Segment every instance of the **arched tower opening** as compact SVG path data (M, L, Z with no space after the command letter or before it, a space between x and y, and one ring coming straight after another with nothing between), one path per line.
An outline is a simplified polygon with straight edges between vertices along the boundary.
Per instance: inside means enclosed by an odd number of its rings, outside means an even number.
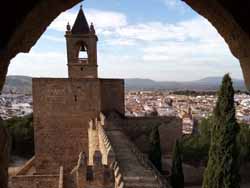
M92 22L90 26L87 21L81 6L76 19L72 29L68 23L67 28L65 35L67 46L68 73L69 78L97 78L98 74L97 67L97 43L98 39Z
M83 62L81 61L87 61L84 63L89 63L87 62L88 58L88 49L87 45L83 42L81 42L79 47L78 50L79 48L78 54L78 58L80 62L79 63Z

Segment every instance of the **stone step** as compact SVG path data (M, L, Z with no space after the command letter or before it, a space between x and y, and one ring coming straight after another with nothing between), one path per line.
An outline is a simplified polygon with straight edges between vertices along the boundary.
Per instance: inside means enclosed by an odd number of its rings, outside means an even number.
M146 177L145 176L141 177L136 176L134 177L123 177L124 181L131 182L143 182L148 183L157 182L157 179L156 178L152 176Z
M159 184L153 173L151 169L145 165L143 165L141 161L137 157L131 149L131 144L127 137L121 132L117 131L111 132L113 131L109 131L107 135L116 154L116 159L119 163L120 168L123 175L123 178L126 188L159 188Z
M126 188L136 188L134 187L139 188L145 188L143 187L152 188L159 188L159 187L158 183L154 183L150 184L151 183L145 183L141 182L137 183L133 182L134 183L126 182L125 183Z

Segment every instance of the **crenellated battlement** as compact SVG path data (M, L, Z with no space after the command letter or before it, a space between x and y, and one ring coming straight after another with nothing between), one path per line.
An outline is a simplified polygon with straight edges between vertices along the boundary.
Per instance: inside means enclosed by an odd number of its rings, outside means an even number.
M89 126L91 130L97 133L95 134L98 139L88 139L94 141L98 140L98 144L90 143L90 145L98 146L99 150L94 152L89 152L93 161L97 161L102 162L102 165L107 165L114 174L115 187L132 187L136 186L142 187L148 183L149 184L159 188L170 187L167 181L149 160L147 156L139 151L135 145L129 140L123 132L122 128L119 124L124 120L120 118L119 119L119 115L114 112L107 117L101 112L99 118L92 119L89 123ZM128 163L132 163L131 168L126 168L131 165ZM94 156L98 153L98 157ZM93 162L95 167L96 162ZM88 134L93 136L93 134Z

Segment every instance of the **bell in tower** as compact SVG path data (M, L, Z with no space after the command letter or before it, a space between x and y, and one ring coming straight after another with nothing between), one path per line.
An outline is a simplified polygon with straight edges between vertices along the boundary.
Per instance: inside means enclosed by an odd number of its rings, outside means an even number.
M69 78L98 78L97 67L98 69L97 62L97 43L98 39L95 32L94 25L92 24L89 26L86 18L83 11L82 6L81 6L78 14L72 29L68 23L67 30L65 35L66 39L67 47L68 71Z

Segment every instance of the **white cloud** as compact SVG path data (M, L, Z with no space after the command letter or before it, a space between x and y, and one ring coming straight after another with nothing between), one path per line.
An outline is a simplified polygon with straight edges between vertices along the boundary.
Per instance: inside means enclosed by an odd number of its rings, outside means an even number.
M211 25L208 21L204 19L199 17L194 19L181 22L174 24L170 24L161 22L157 22L141 23L134 25L127 25L124 27L115 28L111 32L109 29L108 35L106 32L105 35L110 36L117 36L128 39L138 40L151 42L154 41L161 41L168 40L183 41L191 39L194 40L198 40L209 41L214 40L222 42L221 38L217 32Z
M189 7L181 0L160 0L166 7L169 10L174 11L178 14L184 15L187 11Z
M133 25L128 25L124 27L115 28L107 34L105 34L105 40L108 44L113 45L118 45L123 46L134 45L137 49L141 49L143 53L142 55L142 59L147 62L162 61L166 61L173 60L181 62L181 58L186 59L190 59L199 61L204 60L210 60L215 59L219 57L232 57L232 56L227 45L222 38L218 33L214 27L205 19L201 17L193 19L180 22L174 24L170 24L161 22L157 22L141 23ZM124 40L124 43L120 42Z
M122 13L113 11L104 11L93 9L86 9L86 16L88 19L89 23L92 22L94 23L98 34L106 41L110 40L110 43L115 45L119 44L123 45L129 44L129 45L135 42L139 43L140 41L144 41L149 42L171 40L180 41L184 41L189 39L196 40L211 41L222 42L223 39L221 38L213 26L205 19L201 17L197 17L193 19L175 23L176 24L172 24L161 22L148 22L133 24L128 23L126 15ZM68 21L73 24L76 17L77 12L70 12L68 11L63 13L56 19L52 23L49 27L50 30L65 31L66 25ZM60 39L54 37L48 36L44 37L49 40L60 41ZM165 0L170 4L175 4L179 1L173 0Z
M62 37L57 37L48 35L44 35L43 34L42 39L44 39L54 42L64 42L65 44L65 39Z
M127 25L127 20L125 15L121 13L113 11L104 11L93 9L86 9L85 12L86 16L88 19L89 25L92 21L96 27L98 32L102 31L104 29L121 27ZM51 24L48 29L50 29L58 31L64 31L66 30L66 26L68 22L72 25L73 25L76 18L77 13L75 12L71 12L67 11L60 14Z
M161 0L169 10L177 10L182 13L185 13L186 11L186 7L184 2L180 0Z
M67 12L69 11L61 13L53 22L52 22L48 28L49 29L59 31L66 31L66 26L68 22L71 23L73 23L76 17L76 14L71 12Z
M178 0L164 0L164 3L169 7L173 7L174 8L178 6L179 4L180 6L180 1Z
M216 29L205 19L200 16L190 20L186 20L172 24L165 22L145 22L132 24L128 22L126 15L122 13L113 11L104 11L93 9L89 9L85 11L89 22L94 22L98 35L100 39L99 52L104 52L99 57L99 65L100 75L106 77L135 77L150 78L158 80L185 80L188 74L188 80L196 79L207 76L212 76L234 71L241 76L240 69L221 36L217 33ZM24 55L22 54L16 57L10 67L9 74L21 74L35 76L48 76L59 77L67 75L66 54L49 52L47 53L32 50L30 54ZM68 12L61 14L49 27L50 30L64 32L68 21L73 25L77 12ZM60 38L53 33L53 35L45 34L41 40L49 40L52 42L65 42L62 34ZM197 73L190 75L190 71L199 70ZM168 0L174 6L176 1Z
M18 55L12 60L10 65L9 67L8 74L13 75L25 75L39 77L65 77L67 74L66 69L67 71L66 58L66 57L64 53L51 52L37 52L33 50L28 54L26 54L22 53Z
M111 28L115 28L125 26L127 25L127 19L125 15L119 12L111 11L104 11L93 9L87 9L86 12L86 16L87 16L89 21L94 23L96 26L96 28L101 28L99 29L106 28L104 29Z
M104 45L119 46L133 46L137 45L137 44L136 40L131 39L115 38L111 39L113 38L110 38L106 40L104 44Z
M153 56L155 61L162 61L172 59L178 59L181 61L182 59L203 60L209 59L209 60L218 58L219 57L231 57L230 52L226 45L224 43L208 42L192 41L190 42L167 42L159 44L155 43L148 47L143 48L144 54L144 60L151 61L152 59L153 58L148 58L146 57L151 57ZM163 58L165 55L166 59Z

